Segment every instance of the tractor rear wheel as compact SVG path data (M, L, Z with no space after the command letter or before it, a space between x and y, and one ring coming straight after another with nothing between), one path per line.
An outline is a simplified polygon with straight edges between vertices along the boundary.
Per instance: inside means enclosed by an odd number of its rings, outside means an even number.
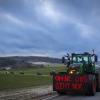
M89 95L94 96L96 92L96 79L97 78L93 77L92 78L89 89Z
M96 91L99 92L100 92L100 77L98 73L96 75L96 81L97 85L96 83L97 87L96 85Z

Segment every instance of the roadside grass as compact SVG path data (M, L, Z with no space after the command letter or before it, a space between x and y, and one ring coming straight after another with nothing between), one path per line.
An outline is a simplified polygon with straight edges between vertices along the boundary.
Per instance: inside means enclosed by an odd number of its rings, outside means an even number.
M8 75L0 74L0 90L15 89L21 88L32 87L43 85L47 85L52 84L52 77L48 76L39 76L25 75L9 75L11 74Z
M52 76L50 76L50 72L55 70L55 72L58 72L65 71L66 67L65 69L65 66L59 65L60 66L56 65L58 66L52 67L52 66L40 68L35 68L37 67L33 68L17 69L12 69L8 71L0 71L0 90L3 90L16 89L30 87L32 87L44 85L48 85L52 84ZM37 73L41 73L41 75L37 75Z

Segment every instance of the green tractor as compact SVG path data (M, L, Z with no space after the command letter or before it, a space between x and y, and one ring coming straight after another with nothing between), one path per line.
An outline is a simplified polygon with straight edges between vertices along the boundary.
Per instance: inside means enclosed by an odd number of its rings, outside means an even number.
M66 64L66 71L62 72L61 72L54 74L53 79L53 90L58 92L59 94L75 92L76 93L80 93L80 92L91 95L95 95L96 91L100 91L100 69L98 65L96 65L96 64L98 60L98 59L97 55L93 53L94 54L91 54L87 52L86 52L82 54L78 54L72 53L70 57L69 53L67 56L63 57L62 58L62 63Z

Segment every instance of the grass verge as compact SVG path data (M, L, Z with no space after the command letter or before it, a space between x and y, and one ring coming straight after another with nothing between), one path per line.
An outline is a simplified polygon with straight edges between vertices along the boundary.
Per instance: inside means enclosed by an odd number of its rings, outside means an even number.
M0 90L4 90L15 89L23 88L32 87L43 85L48 85L52 84L52 76L50 76L50 72L54 70L57 72L65 71L65 67L59 66L55 67L50 67L38 68L34 68L20 69L5 71L0 71ZM41 73L41 75L37 75L37 72ZM13 72L13 74L12 74L9 72ZM21 74L21 72L23 73L25 74Z

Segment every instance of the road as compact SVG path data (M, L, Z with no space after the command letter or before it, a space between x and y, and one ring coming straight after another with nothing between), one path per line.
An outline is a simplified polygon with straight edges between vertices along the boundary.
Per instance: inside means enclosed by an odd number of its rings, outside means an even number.
M42 99L39 100L100 100L100 92L97 92L95 96L91 96L77 95L70 95L56 96L50 97Z
M0 91L0 100L34 100L34 98L37 98L35 100L38 100L39 97L43 95L50 94L51 95L53 91L52 90L52 86L50 85L46 85L48 86L40 86L31 88L27 88L14 90L9 90L5 91L7 90L3 91Z
M95 96L91 96L77 95L66 95L60 96L55 92L52 91L52 86L41 86L39 87L27 89L18 90L14 91L4 91L0 92L0 100L100 100L100 92L97 92ZM48 95L43 95L46 94Z

